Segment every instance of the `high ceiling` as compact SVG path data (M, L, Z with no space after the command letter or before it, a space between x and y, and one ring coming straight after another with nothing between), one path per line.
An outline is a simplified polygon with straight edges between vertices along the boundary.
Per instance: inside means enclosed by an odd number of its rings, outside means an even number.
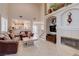
M13 3L11 4L10 2L9 7L9 11L10 15L9 16L13 18L17 18L16 19L21 17L18 16L23 16L21 18L29 20L34 19L34 18L38 20L40 19L40 14L41 16L40 12L41 14L41 4L39 3Z

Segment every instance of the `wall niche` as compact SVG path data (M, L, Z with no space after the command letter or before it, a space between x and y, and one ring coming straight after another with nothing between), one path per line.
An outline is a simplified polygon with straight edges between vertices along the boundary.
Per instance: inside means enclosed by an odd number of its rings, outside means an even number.
M48 24L48 29L49 27L48 31L51 32L56 32L56 17L54 16L50 16L50 18L49 16L47 20Z

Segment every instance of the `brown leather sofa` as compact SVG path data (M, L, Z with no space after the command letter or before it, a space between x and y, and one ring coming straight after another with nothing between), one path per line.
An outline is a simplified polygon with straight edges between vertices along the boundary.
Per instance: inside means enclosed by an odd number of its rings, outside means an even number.
M14 41L10 41L0 40L0 55L13 54L17 53L18 47L18 42Z

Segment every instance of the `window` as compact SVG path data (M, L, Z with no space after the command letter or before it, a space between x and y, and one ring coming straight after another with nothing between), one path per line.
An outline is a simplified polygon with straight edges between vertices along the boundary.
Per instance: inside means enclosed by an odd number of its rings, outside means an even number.
M6 18L2 17L1 18L1 32L7 32L8 30L8 20Z

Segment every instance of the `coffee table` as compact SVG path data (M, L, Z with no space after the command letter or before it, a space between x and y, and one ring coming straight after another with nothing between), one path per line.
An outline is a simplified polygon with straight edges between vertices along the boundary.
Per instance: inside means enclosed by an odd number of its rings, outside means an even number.
M24 37L23 40L23 44L24 42L27 46L32 45L34 45L34 42L38 40L37 39L36 37L29 37L31 38L27 37Z

